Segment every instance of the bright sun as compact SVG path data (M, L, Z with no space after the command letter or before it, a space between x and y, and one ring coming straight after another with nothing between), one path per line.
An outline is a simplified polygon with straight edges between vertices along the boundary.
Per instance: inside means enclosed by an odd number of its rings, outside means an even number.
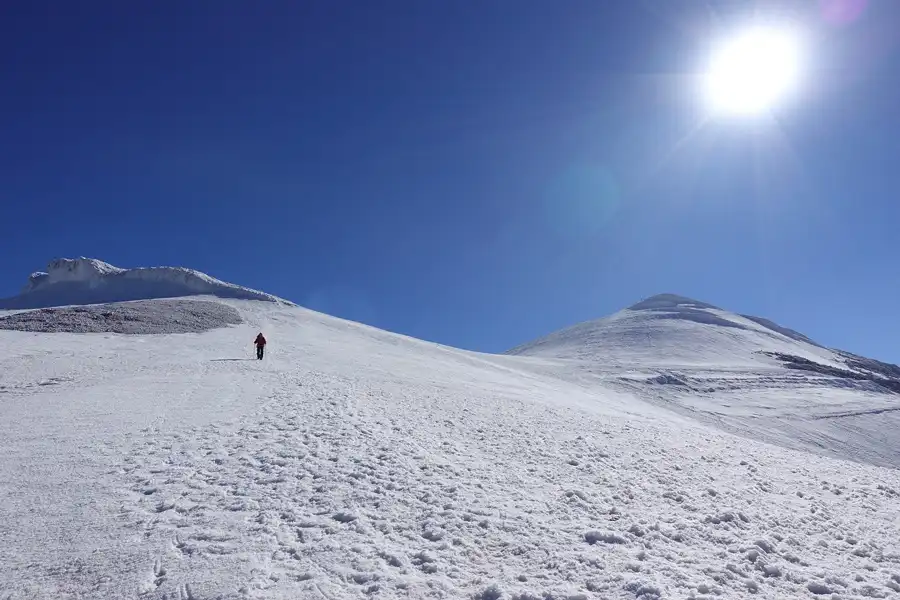
M768 27L755 27L727 40L714 50L711 63L705 79L707 97L714 111L718 113L753 115L765 112L792 91L798 81L800 66L800 45L797 35L787 30Z

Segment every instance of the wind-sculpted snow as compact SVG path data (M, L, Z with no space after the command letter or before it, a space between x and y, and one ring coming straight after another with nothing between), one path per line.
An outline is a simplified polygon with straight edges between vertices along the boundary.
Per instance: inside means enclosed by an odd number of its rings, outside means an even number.
M0 318L0 329L30 332L55 333L114 333L139 335L197 333L243 322L240 315L233 307L214 301L172 299L70 307L50 308L18 313Z
M201 295L208 295L232 299L258 300L286 304L290 303L269 294L225 282L195 270L179 267L153 267L129 269L122 269L101 261L82 257L77 259L56 259L49 264L46 272L37 272L32 274L19 296L0 300L0 309L15 310L71 305L82 305Z
M848 366L855 367L859 370L842 369L820 364L810 360L780 353L765 353L783 362L789 368L810 371L833 377L839 380L863 381L870 382L890 392L900 394L900 370L896 366L874 361L848 359Z
M695 368L605 367L603 372L564 361L467 353L273 303L222 301L239 311L244 324L194 335L92 336L0 331L0 599L47 598L181 600L424 598L619 600L790 598L891 599L900 592L900 471L787 449L794 431L769 430L774 445L732 435L690 413L707 403L746 419L767 413L763 403L801 420L812 440L828 445L827 424L877 418L870 414L814 421L822 404L836 413L896 395L816 387L817 373L784 369L775 358L754 355L767 370L751 371L708 365L706 373ZM254 360L250 343L258 330L270 339L265 361ZM677 389L684 404L674 413L668 389ZM672 372L672 378L648 383L659 372Z
M839 353L846 358L847 364L851 367L861 371L881 376L881 377L900 380L900 366L879 361L844 352Z
M744 318L750 320L775 332L800 342L816 346L820 346L820 345L806 336L796 331L779 325L766 318L747 315L740 315Z

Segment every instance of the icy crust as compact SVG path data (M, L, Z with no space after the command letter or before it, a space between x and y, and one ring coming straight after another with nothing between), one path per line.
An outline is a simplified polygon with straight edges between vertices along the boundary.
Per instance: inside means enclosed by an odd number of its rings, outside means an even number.
M44 333L109 333L151 335L206 332L217 328L243 323L237 309L217 302L188 299L162 299L99 305L47 308L0 317L0 329Z
M0 309L23 309L70 305L79 305L198 295L211 295L225 298L268 301L282 303L286 301L266 293L222 281L195 270L179 267L158 267L123 269L96 259L82 257L75 259L62 258L51 261L46 272L37 272L31 275L19 296L0 300Z

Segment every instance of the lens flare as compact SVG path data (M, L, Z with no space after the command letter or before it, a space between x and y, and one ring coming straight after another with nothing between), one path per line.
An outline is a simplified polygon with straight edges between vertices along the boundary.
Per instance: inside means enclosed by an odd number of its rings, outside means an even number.
M823 18L830 24L838 25L842 25L850 23L858 19L866 9L867 4L867 0L821 0L821 9Z

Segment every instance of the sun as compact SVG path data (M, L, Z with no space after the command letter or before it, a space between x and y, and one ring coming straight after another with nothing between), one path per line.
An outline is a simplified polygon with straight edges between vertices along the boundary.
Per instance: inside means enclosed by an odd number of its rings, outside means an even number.
M712 59L705 77L707 99L713 111L718 114L756 115L769 111L794 90L799 80L801 56L799 35L788 29L758 26L744 31L713 48Z

